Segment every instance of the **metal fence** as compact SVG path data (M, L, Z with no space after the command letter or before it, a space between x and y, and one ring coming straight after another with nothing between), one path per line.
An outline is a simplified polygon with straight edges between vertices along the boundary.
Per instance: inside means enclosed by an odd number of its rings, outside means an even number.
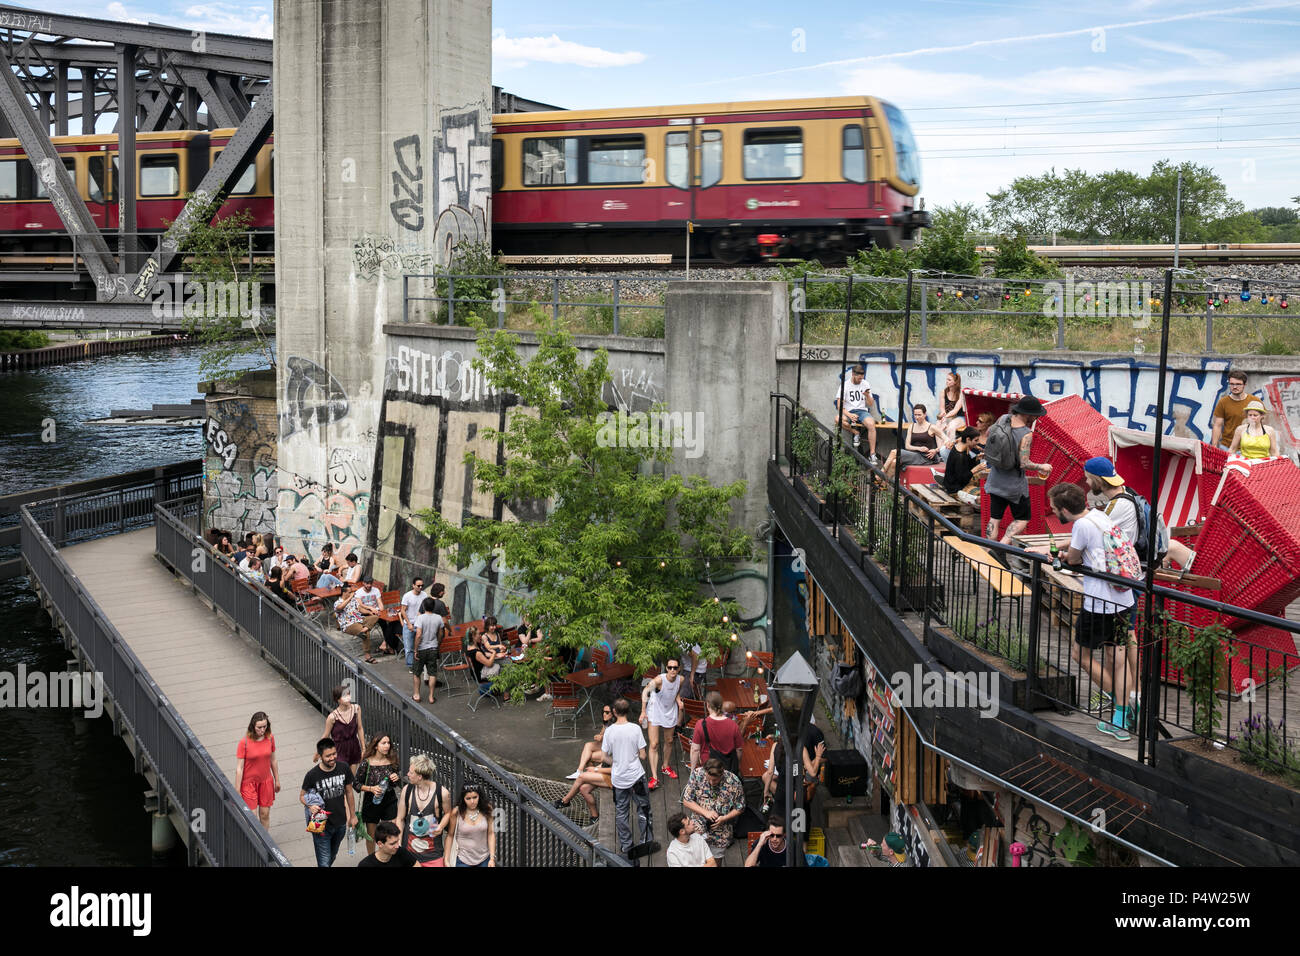
M1295 640L1300 624L1157 584L1148 591L1143 584L1082 568L1082 575L1132 586L1131 632L1122 650L1129 664L1104 681L1076 649L1074 630L1083 595L1047 574L1050 558L968 533L906 486L896 485L851 446L782 394L774 394L774 459L787 463L794 488L823 519L849 559L866 570L869 560L886 583L887 601L894 608L921 616L926 641L947 664L957 658L973 667L986 667L979 657L960 650L968 645L1003 662L1022 685L1017 705L1085 713L1099 721L1112 721L1114 705L1125 706L1130 692L1137 693L1143 712L1132 729L1141 761L1155 763L1155 740L1175 727L1215 745L1235 748L1242 759L1300 782L1300 734L1288 727L1298 654L1222 628L1228 618L1270 628ZM1176 663L1199 643L1210 650ZM1239 680L1228 680L1233 665Z
M102 674L104 690L113 700L114 718L134 739L138 758L152 767L168 800L191 825L189 835L191 859L218 866L289 866L288 861L216 764L58 552L58 541L116 532L138 521L141 507L153 508L155 484L151 482L82 498L62 498L21 507L21 546L32 577L64 624L94 673Z
M416 303L431 303L442 324L456 325L458 308L462 316L472 311L481 315L495 315L496 327L505 329L511 307L526 308L534 307L550 312L555 322L576 311L584 314L592 333L625 334L624 319L626 313L637 315L647 310L662 313L665 309L663 294L670 282L683 281L682 277L609 275L572 276L513 274L403 274L403 322L409 322L418 317L420 308ZM657 291L647 296L641 289L656 286ZM580 298L574 290L583 290Z
M158 505L155 525L157 554L261 648L264 658L324 711L332 707L331 689L342 684L354 688L353 699L366 709L368 723L388 729L402 754L427 753L437 765L439 780L457 794L466 783L478 783L497 812L497 858L499 866L626 866L627 862L555 809L550 802L527 787L426 710L411 702L406 692L358 666L354 657L328 632L239 574L237 569L199 536L199 499L191 498Z

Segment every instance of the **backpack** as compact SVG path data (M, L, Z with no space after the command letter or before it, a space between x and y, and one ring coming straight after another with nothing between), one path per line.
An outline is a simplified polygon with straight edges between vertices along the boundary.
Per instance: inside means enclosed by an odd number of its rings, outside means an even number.
M739 766L738 751L734 750L729 754L714 749L709 738L708 725L708 717L700 718L699 726L702 728L703 734L702 750L707 747L707 756L703 759L717 759L721 761L728 771L739 776Z
M1154 513L1148 499L1126 487L1124 492L1111 501L1105 510L1109 514L1115 500L1126 498L1133 503L1137 518L1137 540L1133 543L1140 559L1148 541L1149 530L1153 513L1157 522L1156 545L1156 561L1162 560L1168 552L1171 538L1168 526L1161 515Z
M1004 415L993 424L987 432L985 448L985 461L990 467L1005 471L1020 469L1019 447L1015 441L1009 415Z
M1107 573L1136 581L1143 580L1143 570L1136 551L1132 543L1119 526L1111 522L1108 528L1104 529L1094 523L1101 533Z

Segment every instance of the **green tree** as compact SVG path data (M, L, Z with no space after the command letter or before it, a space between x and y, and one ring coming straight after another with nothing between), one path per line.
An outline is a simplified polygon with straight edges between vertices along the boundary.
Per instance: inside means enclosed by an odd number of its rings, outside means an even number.
M1060 276L1061 272L1053 263L1032 253L1028 248L1024 235L999 236L993 266L993 275L1002 278L1016 278L1025 279L1050 278Z
M972 204L955 203L951 206L937 208L932 215L932 226L924 231L915 248L917 265L921 268L963 275L976 275L982 266L972 234L983 225L982 215L977 207Z
M993 228L997 231L1012 234L1016 233L1039 236L1062 232L1070 226L1065 216L1067 183L1058 176L1054 167L1042 176L1019 176L1007 187L997 192L988 194L988 217Z
M260 354L271 368L275 365L273 340L274 324L260 319L260 291L256 302L252 302L252 290L257 290L263 270L249 259L247 233L253 219L252 212L244 210L216 219L224 201L211 197L199 201L193 210L193 223L178 250L188 261L184 328L204 347L200 357L200 376L218 380L233 378L245 364L244 356ZM200 288L203 295L191 300L191 291ZM243 309L241 315L241 304L251 303L253 309ZM178 310L183 303L172 303Z
M430 510L419 515L426 532L462 566L475 557L497 556L508 605L551 631L544 653L554 657L556 648L589 648L609 634L617 638L616 659L633 664L639 672L697 643L710 659L731 648L738 608L701 590L701 581L726 569L730 560L750 557L752 544L747 534L729 525L732 500L744 494L743 480L716 488L701 476L664 475L671 449L619 446L619 429L635 445L639 422L621 413L611 415L602 394L610 378L607 353L602 348L585 367L569 335L548 319L539 330L537 354L525 361L518 353L516 334L503 330L488 332L480 321L476 367L495 389L518 397L504 431L488 430L487 438L504 444L504 462L470 452L465 455L478 489L506 501L547 501L550 506L545 520L502 522L469 516L460 527ZM493 683L513 700L522 700L523 689L547 677L542 650L533 648L523 662L505 669Z
M1300 221L1300 212L1289 207L1261 207L1249 211L1258 218L1263 225L1268 226L1288 225Z

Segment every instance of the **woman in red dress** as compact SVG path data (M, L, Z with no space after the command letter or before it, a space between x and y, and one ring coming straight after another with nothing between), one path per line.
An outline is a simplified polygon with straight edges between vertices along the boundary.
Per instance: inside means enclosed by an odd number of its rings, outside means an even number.
M252 716L245 737L240 740L237 747L236 787L250 810L256 812L263 827L270 831L270 811L275 795L280 789L279 773L275 752L275 743L267 713L259 711Z

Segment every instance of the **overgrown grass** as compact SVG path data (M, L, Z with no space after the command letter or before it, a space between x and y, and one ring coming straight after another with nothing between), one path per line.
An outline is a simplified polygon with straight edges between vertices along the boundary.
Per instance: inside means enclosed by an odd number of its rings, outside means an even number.
M0 350L23 350L41 348L49 345L50 339L48 335L42 332L30 330L0 330Z

